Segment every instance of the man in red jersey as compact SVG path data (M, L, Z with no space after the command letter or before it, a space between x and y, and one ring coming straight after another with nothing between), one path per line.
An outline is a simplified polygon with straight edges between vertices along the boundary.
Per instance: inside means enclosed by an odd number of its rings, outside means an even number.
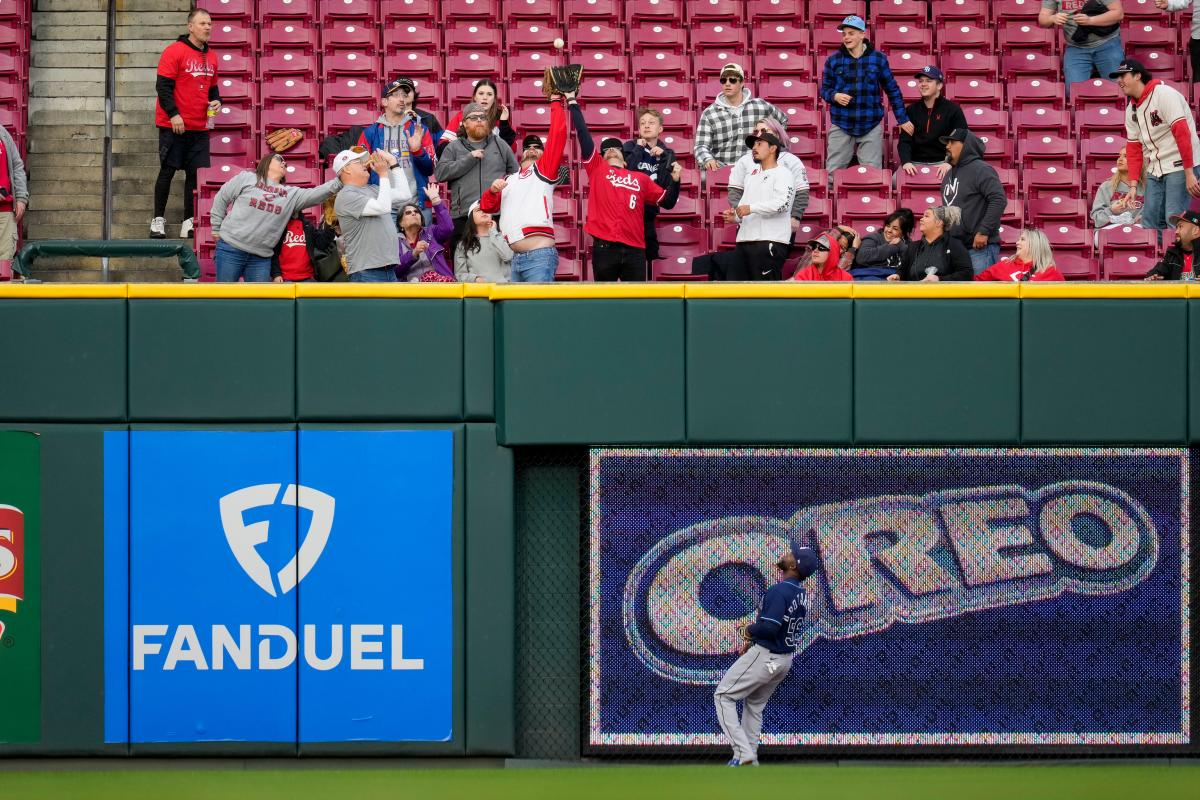
M181 226L180 239L193 236L194 222L193 198L197 179L197 169L210 166L208 126L210 117L216 114L221 104L216 80L217 60L208 45L212 29L212 19L205 9L193 8L188 16L188 34L180 37L163 51L157 69L156 91L157 97L155 123L159 131L160 172L155 183L154 216L150 228L151 238L165 238L165 213L173 177L177 170L185 170L184 201L184 219Z

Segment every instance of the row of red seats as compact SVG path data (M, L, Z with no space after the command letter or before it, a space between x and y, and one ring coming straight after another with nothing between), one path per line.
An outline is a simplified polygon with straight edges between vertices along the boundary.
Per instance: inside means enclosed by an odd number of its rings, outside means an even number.
M12 136L23 157L27 151L27 136L30 54L30 37L32 13L30 0L0 0L0 122Z

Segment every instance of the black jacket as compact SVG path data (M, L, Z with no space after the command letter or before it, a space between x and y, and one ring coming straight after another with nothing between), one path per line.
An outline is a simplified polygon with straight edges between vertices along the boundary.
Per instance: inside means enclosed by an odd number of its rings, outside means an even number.
M933 163L945 161L946 147L940 141L940 137L946 136L955 128L969 128L964 113L957 104L943 97L939 97L931 110L921 98L907 107L906 112L915 132L911 135L901 132L898 147L900 163Z
M1162 259L1147 273L1146 277L1155 276L1160 276L1165 280L1181 280L1184 267L1185 253L1180 242L1176 241L1172 246L1165 251ZM1193 251L1193 275L1198 265Z
M660 141L658 145L663 151L659 157L651 156L648 150L638 144L636 139L623 142L623 152L627 169L644 173L650 176L653 181L664 190L669 189L672 183L671 176L672 167L676 160L675 152ZM647 203L644 207L644 216L651 219L659 214L659 205Z
M901 280L916 281L922 280L928 275L927 268L933 268L940 281L973 281L974 275L969 254L965 246L958 240L945 234L933 242L927 242L922 238L909 244L903 263L897 271Z
M999 244L999 231L1006 204L1006 198L1004 188L995 169L984 160L984 143L973 133L968 132L959 161L944 177L942 183L943 204L961 209L961 225L947 232L969 247L976 234L984 234L991 244Z

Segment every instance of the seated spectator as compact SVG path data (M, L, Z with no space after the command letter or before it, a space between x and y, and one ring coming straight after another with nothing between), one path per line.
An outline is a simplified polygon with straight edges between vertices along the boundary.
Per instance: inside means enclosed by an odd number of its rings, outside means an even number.
M936 166L939 179L951 168L945 159L946 151L941 139L957 128L967 129L967 123L961 107L944 96L944 75L938 67L929 65L916 75L920 99L906 107L906 113L913 125L912 133L901 131L898 146L901 169L908 175L915 175L920 165Z
M860 241L859 235L853 227L843 224L837 224L831 232L837 237L841 251L839 267L848 270L852 267Z
M316 188L299 188L285 185L286 163L282 155L272 154L262 158L254 171L246 170L236 175L224 184L215 196L210 213L211 230L216 241L215 262L218 282L268 282L271 278L271 262L277 244L283 236L291 218L297 211L320 204L342 188L342 182L336 178Z
M454 256L455 266L455 276L460 282L505 283L510 281L513 252L495 224L492 215L482 210L477 202L470 207L469 220Z
M902 265L910 243L912 231L915 225L915 217L911 210L904 207L890 214L884 219L882 229L862 237L858 250L854 257L854 265L850 272L854 280L883 280L896 273Z
M1044 28L1060 28L1064 37L1063 74L1068 96L1071 84L1090 80L1094 72L1105 79L1114 71L1124 58L1124 51L1120 36L1120 24L1124 14L1121 0L1043 0L1037 23Z
M711 172L733 163L745 153L744 139L753 131L755 122L767 116L785 125L789 117L765 99L752 97L750 90L745 87L745 74L741 66L733 62L723 65L719 77L722 89L713 102L701 114L695 137L694 152L696 163Z
M839 268L840 250L837 237L827 234L823 234L809 243L809 253L801 263L792 279L798 281L853 281L853 276L848 272Z
M492 133L500 138L511 148L516 141L517 133L511 124L509 108L499 101L497 85L490 79L484 78L475 83L471 100L468 104L477 104L483 107ZM454 114L448 121L437 146L437 155L440 157L445 146L463 135L463 120L467 113L465 111Z
M321 277L322 271L317 266L332 257L335 261L335 268L327 272L331 276L341 271L340 256L337 251L336 232L328 224L315 225L298 209L288 223L284 235L277 244L272 261L272 277L275 282L306 282L320 279L328 281L331 277Z
M1003 259L975 276L975 281L1065 281L1064 277L1054 264L1050 243L1044 233L1039 229L1023 229L1016 244L1016 251L1013 257Z
M1115 172L1111 178L1105 181L1098 187L1091 211L1091 218L1095 229L1138 224L1141 219L1141 206L1138 200L1130 201L1128 194L1132 186L1129 181L1126 147L1122 147L1118 154Z
M961 211L956 207L946 206L928 208L920 218L919 227L921 238L909 244L904 260L896 274L886 277L890 281L898 280L930 282L945 281L971 281L974 275L969 254L960 240L948 235L948 230L961 223Z
M804 164L798 157L784 149L779 154L778 164L788 170L793 175L795 187L795 196L790 212L792 233L799 229L800 221L808 205L810 193L810 188ZM743 194L746 179L758 169L752 151L748 149L737 161L730 173L727 194L730 207L736 208ZM769 117L764 117L756 122L752 133L756 136L769 132L782 142L788 141L785 129L779 122Z
M398 280L413 282L450 282L454 280L454 274L447 261L446 245L453 232L453 225L435 183L425 187L425 194L433 209L434 225L427 228L424 224L422 210L417 203L410 202L403 205L399 213L399 259L395 274Z
M645 173L662 189L669 189L671 172L676 160L675 152L660 140L663 129L663 118L661 112L652 108L641 108L638 112L638 138L624 142L623 151L627 169ZM647 266L660 257L655 222L659 212L658 204L646 204L644 208L644 219L645 255Z
M1195 280L1194 244L1200 237L1200 203L1194 201L1186 212L1172 216L1170 220L1176 227L1176 239L1173 245L1166 250L1163 257L1146 275L1146 280Z

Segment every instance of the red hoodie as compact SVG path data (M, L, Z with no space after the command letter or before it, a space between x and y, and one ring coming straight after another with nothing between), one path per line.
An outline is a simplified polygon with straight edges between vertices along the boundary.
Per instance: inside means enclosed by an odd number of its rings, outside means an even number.
M1061 272L1052 264L1040 271L1034 273L1027 278L1022 277L1028 274L1033 267L1031 262L1022 261L1014 257L1010 260L1002 260L975 276L974 281L1019 281L1023 280L1040 281L1064 281L1065 279Z
M810 265L796 272L792 279L799 281L850 281L854 278L848 271L841 269L838 265L840 258L840 246L836 237L830 236L830 250L823 266Z

